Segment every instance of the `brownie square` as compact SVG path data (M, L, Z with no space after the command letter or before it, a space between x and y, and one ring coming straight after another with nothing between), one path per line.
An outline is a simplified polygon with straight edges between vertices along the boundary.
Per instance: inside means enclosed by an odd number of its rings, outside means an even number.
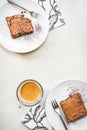
M30 19L26 18L25 18L23 14L19 14L15 15L6 17L6 19L8 26L9 27L12 38L16 38L21 36L24 35L31 33L34 31L32 24Z
M60 104L62 108L68 122L71 122L76 120L87 115L87 110L82 100L82 98L80 94L81 93L77 93L75 94L60 102Z

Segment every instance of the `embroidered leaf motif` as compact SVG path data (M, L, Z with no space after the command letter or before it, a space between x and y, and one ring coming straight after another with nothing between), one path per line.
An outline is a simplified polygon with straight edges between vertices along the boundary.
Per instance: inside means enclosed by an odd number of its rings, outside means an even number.
M59 19L60 21L61 22L65 24L65 23L64 19Z
M40 123L46 115L44 110L41 106L37 106L35 110L34 115L33 117L35 122L38 123Z
M25 116L23 121L21 122L25 124L26 123L27 123L31 120L31 116L27 113Z
M39 5L45 10L44 3L46 0L38 0Z
M45 0L38 0L42 2L47 1Z
M55 13L56 14L61 15L61 13L58 9L56 4L53 10Z
M35 121L37 117L40 109L41 109L40 105L36 107L33 117Z
M37 119L37 123L40 123L44 118L45 116L46 118L46 114L43 109L42 110L39 115Z
M45 127L40 127L38 126L33 129L34 130L49 130Z
M52 8L56 2L54 1L56 0L50 0L50 4Z
M50 18L50 22L49 24L50 26L50 30L54 28L54 26L58 20L58 15L56 13L54 16L53 14Z

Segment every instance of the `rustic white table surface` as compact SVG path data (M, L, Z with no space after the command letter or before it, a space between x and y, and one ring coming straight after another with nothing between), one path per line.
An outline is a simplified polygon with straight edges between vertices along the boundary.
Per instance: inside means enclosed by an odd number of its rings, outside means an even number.
M46 98L50 90L52 89L58 84L63 81L68 80L73 80L73 79L87 82L87 1L79 0L58 0L59 6L60 9L64 17L66 23L65 25L54 30L50 32L48 37L45 43L38 49L37 50L30 53L24 54L17 54L9 51L0 46L0 129L5 130L27 130L27 129L21 122L21 120L26 112L27 112L29 108L27 107L23 107L20 109L18 108L19 104L16 97L16 89L20 82L26 79L34 79L40 82L44 90L44 96L41 103L44 104ZM0 8L5 2L5 0L0 0Z

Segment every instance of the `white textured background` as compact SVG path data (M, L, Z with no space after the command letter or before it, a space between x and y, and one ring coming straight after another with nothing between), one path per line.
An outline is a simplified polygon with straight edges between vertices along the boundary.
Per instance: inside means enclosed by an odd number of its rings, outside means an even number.
M31 53L20 55L22 54L16 54L8 51L2 47L0 45L0 129L5 130L27 130L27 128L26 127L22 125L21 120L24 115L27 112L28 108L23 106L20 110L18 107L19 104L16 98L16 89L20 82L26 79L34 79L40 82L42 85L44 89L44 97L42 101L43 103L45 99L45 98L51 89L55 87L56 85L65 80L72 80L74 79L83 81L87 82L87 1L85 0L58 0L58 4L61 11L64 17L66 23L67 24L54 30L50 32L46 42L37 50ZM6 0L0 0L0 7L4 2Z

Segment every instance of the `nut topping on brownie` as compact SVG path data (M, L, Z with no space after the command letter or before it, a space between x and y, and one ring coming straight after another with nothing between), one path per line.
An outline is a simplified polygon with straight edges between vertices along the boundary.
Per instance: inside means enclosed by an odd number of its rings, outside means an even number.
M22 14L19 14L15 15L6 17L7 23L9 27L12 38L16 38L21 36L24 35L31 33L34 31L31 21L31 20L23 16L25 15Z
M82 98L80 94L81 93L77 93L75 94L60 102L60 104L62 108L68 122L71 122L76 120L87 115L87 110L82 100Z

